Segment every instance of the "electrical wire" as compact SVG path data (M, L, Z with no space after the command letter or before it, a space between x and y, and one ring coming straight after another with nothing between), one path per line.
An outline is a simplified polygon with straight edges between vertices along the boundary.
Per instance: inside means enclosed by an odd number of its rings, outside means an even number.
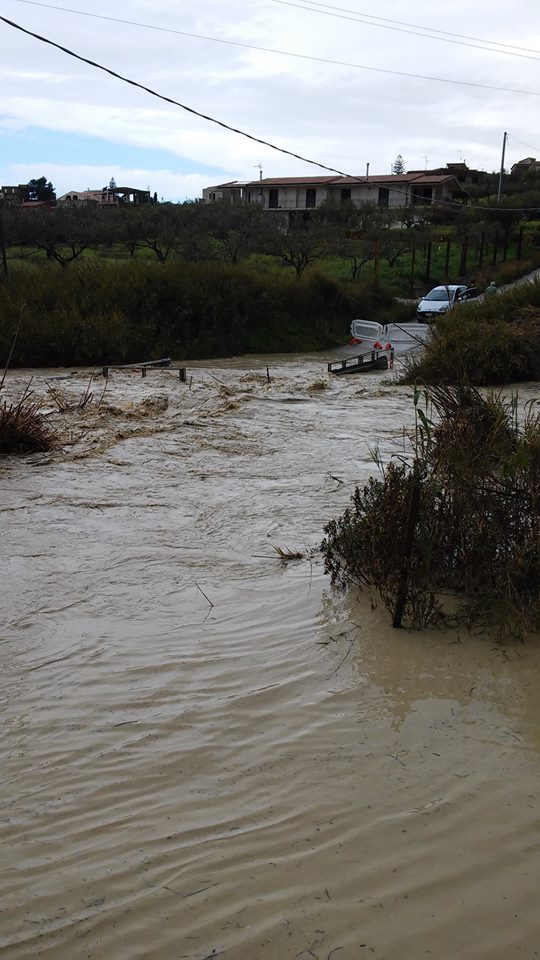
M429 39L440 39L429 34L437 34L458 40L470 40L482 44L489 44L490 46L481 48L489 51L492 47L502 47L506 50L520 51L522 53L536 54L536 58L540 59L540 50L520 46L452 32L416 24L368 14L362 11L357 11L322 3L317 3L312 0L301 0L304 9L318 8L346 14L352 14L356 17L362 17L369 21L381 21L381 24L374 23L373 25L393 24L429 32L418 34ZM104 20L187 36L256 49L266 50L267 48L234 42L159 26L77 10L53 4L44 3L39 0L15 0L17 2L32 6L72 13ZM506 51L494 49L490 52L504 52ZM285 52L272 50L269 52Z
M308 61L384 74L418 80L489 90L496 92L528 96L540 96L540 92L503 87L471 81L457 80L449 78L417 74L337 60L273 48L237 41L203 35L160 26L72 9L64 6L43 3L36 0L17 0L17 2L39 7L110 22L133 26L150 30L252 50Z
M353 175L303 156L255 136L201 112L189 106L160 93L105 66L26 28L19 24L1 15L0 21L28 36L59 50L72 58L84 63L172 105L176 106L189 113L231 132L283 154L287 155L311 165L359 183L366 183L368 178ZM477 205L469 205L469 209L479 209L485 212L498 212L502 211L527 212L538 208L506 208L484 207ZM408 197L407 192L397 187L385 184L391 192ZM440 200L439 203L449 206L461 208L462 204L456 201Z
M535 54L540 58L540 50L525 47L518 45L505 43L469 35L465 35L417 24L411 23L370 14L360 11L339 7L314 0L299 0L306 7L314 7L341 13L352 14L356 16L384 23L395 24L400 26L411 27L430 33L440 34L446 37L475 41L482 44L488 44L492 46L496 46L518 51ZM20 2L26 3L33 2L33 0L17 0Z
M530 149L534 150L538 153L540 153L540 147L532 145L521 140L520 140L512 134L508 134L509 138L514 141Z
M388 23L376 23L357 16L353 16L321 9L312 6L302 5L291 0L271 0L271 2L284 6L319 14L323 16L330 17L377 27L384 29L439 41L493 53L497 53L536 61L540 60L540 56L532 56L528 54L514 52L507 50L496 50L492 48L441 36L435 36L402 27L393 26Z

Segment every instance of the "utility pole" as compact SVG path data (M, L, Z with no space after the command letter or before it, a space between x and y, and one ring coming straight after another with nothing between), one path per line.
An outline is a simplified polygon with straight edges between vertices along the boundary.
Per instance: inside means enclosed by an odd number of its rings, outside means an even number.
M507 132L504 132L503 139L502 148L501 167L500 172L497 199L498 203L501 199L502 189L503 184L504 168L505 156L506 144L508 136Z

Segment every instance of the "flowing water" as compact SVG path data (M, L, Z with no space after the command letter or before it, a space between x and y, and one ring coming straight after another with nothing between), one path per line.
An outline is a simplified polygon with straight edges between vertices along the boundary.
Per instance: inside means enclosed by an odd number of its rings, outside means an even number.
M540 655L538 644L502 648L487 638L391 631L386 613L358 595L334 596L316 553L325 521L343 511L353 486L374 471L369 450L378 443L385 458L403 448L403 427L412 425L411 394L383 373L328 381L321 357L228 360L194 367L192 385L179 383L172 371L114 372L98 409L103 382L93 381L94 404L52 416L64 433L64 450L1 461L0 701L2 713L0 834L2 842L0 953L7 958L40 957L67 960L208 960L414 960L425 957L471 960L527 960L540 955L539 891ZM84 393L83 375L51 383L66 401ZM281 562L274 546L304 554L298 561ZM12 374L7 389L15 396L27 378ZM47 386L39 373L31 384L38 394Z

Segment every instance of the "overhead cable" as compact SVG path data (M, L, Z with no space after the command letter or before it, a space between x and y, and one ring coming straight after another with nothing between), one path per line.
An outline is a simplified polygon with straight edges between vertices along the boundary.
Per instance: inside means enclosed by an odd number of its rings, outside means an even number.
M493 48L446 37L429 34L384 22L375 22L364 19L360 16L334 12L317 7L288 0L271 0L271 2L284 6L319 14L323 16L330 17L377 27L395 32L424 37L429 39L449 43L493 53L497 53L536 61L540 60L540 56L533 56L529 54L514 52L510 50L494 50Z
M278 152L292 157L308 164L349 179L359 183L366 183L368 178L354 175L303 156L255 136L199 111L183 103L158 92L147 86L124 76L111 69L77 53L70 49L28 29L5 17L0 15L0 21L17 30L63 52L67 55L149 94L154 97L178 107L189 113L214 124L220 127ZM499 209L506 211L510 208L499 208L468 205L469 208L480 209L486 212L499 212ZM439 203L449 206L461 208L462 204L456 201L440 200ZM407 192L397 187L386 184L393 193L407 196ZM538 208L520 208L518 212L526 212L530 209Z
M306 6L317 7L336 12L350 14L371 20L408 27L413 27L419 30L459 39L475 41L482 44L487 44L528 53L536 54L540 58L540 50L529 48L514 44L502 43L504 42L468 35L460 34L453 32L431 27L421 24L416 24L371 14L358 10L354 10L320 2L317 0L300 0L300 2ZM18 0L18 2L32 2L32 0Z
M528 96L540 96L540 92L497 86L478 82L411 73L310 55L238 41L204 35L156 25L73 9L63 6L39 2L39 0L17 0L17 2L99 20L131 26L220 44L279 55L301 60L378 73L418 80L489 90L496 92Z

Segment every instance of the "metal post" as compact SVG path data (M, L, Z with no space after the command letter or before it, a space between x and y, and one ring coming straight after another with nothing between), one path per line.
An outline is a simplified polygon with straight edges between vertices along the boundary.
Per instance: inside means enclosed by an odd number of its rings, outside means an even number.
M504 166L506 145L508 134L504 131L502 148L501 167L500 171L498 188L497 201L499 202L501 199L504 171Z

